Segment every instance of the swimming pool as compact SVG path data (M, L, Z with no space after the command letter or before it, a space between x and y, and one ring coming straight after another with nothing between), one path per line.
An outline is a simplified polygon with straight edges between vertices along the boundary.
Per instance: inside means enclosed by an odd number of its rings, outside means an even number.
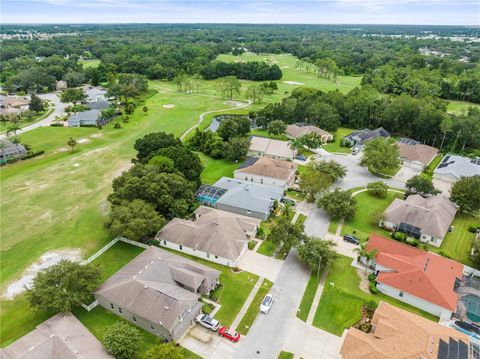
M472 294L468 294L461 298L462 302L465 304L466 308L466 316L472 321L478 323L480 323L480 298L476 295Z

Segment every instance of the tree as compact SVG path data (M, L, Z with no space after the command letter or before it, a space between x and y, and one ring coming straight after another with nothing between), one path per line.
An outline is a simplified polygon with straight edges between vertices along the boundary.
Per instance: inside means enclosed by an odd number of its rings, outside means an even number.
M323 194L318 203L319 207L323 208L327 213L333 221L347 220L353 217L356 211L356 200L349 191L343 191L337 188L334 191Z
M330 179L317 171L313 167L309 162L303 171L300 172L299 181L299 186L302 191L306 194L306 199L308 203L313 203L317 194L327 189L331 184Z
M172 159L174 163L175 168L184 175L187 180L193 181L200 185L200 176L203 170L203 167L201 162L199 156L188 148L182 145L180 146L173 146L160 149L151 155L153 156L160 155Z
M420 175L415 175L406 181L407 194L417 193L423 196L430 195L435 195L441 192L435 188L431 179Z
M131 240L144 242L147 239L154 236L165 224L165 219L155 211L155 207L154 206L140 199L136 199L130 202L123 202L119 205L113 206L106 222L106 226L114 237L124 237Z
M290 219L285 217L280 217L274 223L268 236L268 239L273 242L271 243L282 244L288 248L290 248L298 243L303 240L303 226L296 225L291 223Z
M29 110L32 111L36 112L40 112L44 110L44 104L42 100L36 95L35 94L31 94L31 97L29 105Z
M267 128L269 134L278 135L283 134L285 131L287 127L286 123L280 120L275 120L268 123Z
M253 104L258 104L262 103L264 94L264 91L262 91L261 85L257 85L256 84L249 86L247 90L246 95L248 99L252 100Z
M354 248L354 252L356 252L360 258L364 258L365 262L365 273L364 271L365 277L367 274L368 264L373 260L375 259L377 253L377 249L373 249L369 251L367 249L367 242L365 241L361 241L358 247Z
M129 99L137 97L147 92L148 87L147 80L142 76L134 74L121 74L118 79L118 81L111 84L109 88L109 94L124 100L123 103L127 106L129 102Z
M376 172L380 172L384 170L392 170L396 168L400 165L399 147L393 139L387 139L380 137L373 140L366 142L364 146L363 153L360 163L361 166L366 167Z
M60 96L61 102L66 103L70 103L77 104L78 102L82 102L86 99L86 95L84 93L81 88L67 88L62 92Z
M233 99L234 97L235 96L240 94L241 84L239 80L234 76L228 76L220 78L217 81L217 87L223 99Z
M330 240L322 240L318 238L305 236L302 243L297 245L297 249L300 260L306 264L312 271L321 271L328 268L338 257L336 250L335 252L336 243Z
M301 145L301 146L305 146L310 149L316 149L322 146L322 140L321 138L317 133L313 132L312 133L306 134L301 137L297 139Z
M480 209L480 175L474 175L476 176L465 177L461 177L452 187L450 191L450 198L452 202L456 203L459 207L460 211L465 213L476 214Z
M225 158L231 161L237 161L245 158L248 152L249 146L249 140L246 138L238 137L234 137L229 140L225 145L225 149L224 150L225 154Z
M145 355L145 359L184 359L186 355L184 355L181 347L177 345L173 342L170 343L158 344L152 347L147 351Z
M157 171L171 173L175 172L175 165L174 161L170 158L160 155L158 155L151 158L148 163L149 165L154 166L159 170Z
M221 121L219 126L216 132L224 141L227 141L234 137L242 137L246 135L250 132L250 125L251 127L250 121L247 117L243 116L233 116L225 118Z
M61 260L59 263L44 270L39 272L34 279L31 289L27 289L27 296L31 306L47 312L61 312L66 313L91 299L91 294L99 284L100 278L100 271L98 267L91 265L83 265L79 263L66 260Z
M70 149L71 153L72 152L74 151L77 144L76 138L75 140L73 137L70 137L68 141L67 140L67 145Z
M172 134L168 134L164 132L158 132L156 133L151 133L146 135L142 138L136 140L134 146L134 147L137 152L137 159L142 162L146 162L150 158L152 154L163 148L175 146L179 146L182 144L181 141Z
M381 181L378 181L374 182L368 183L367 187L371 193L375 196L379 198L384 198L387 196L388 186L385 182Z
M344 178L346 175L347 171L346 167L333 160L328 161L311 161L313 169L320 174L327 177L331 184L332 184L338 180Z
M341 124L339 115L336 109L331 105L327 103L323 102L318 102L310 105L307 109L305 114L308 122L327 131L335 132Z
M138 353L140 350L141 336L139 330L124 321L118 321L112 325L108 326L102 342L106 350L117 359L133 359L139 357Z

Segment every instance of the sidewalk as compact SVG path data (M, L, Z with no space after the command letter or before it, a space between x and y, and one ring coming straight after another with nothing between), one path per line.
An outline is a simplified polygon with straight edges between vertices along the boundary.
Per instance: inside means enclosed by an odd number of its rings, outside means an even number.
M233 322L231 326L231 328L236 329L243 317L247 311L254 298L261 286L264 280L264 278L263 277L259 277L256 283L249 296L245 302L242 308Z
M309 325L312 325L315 314L323 291L328 271L325 270L320 279L320 283L319 284L313 301L310 310L306 323Z

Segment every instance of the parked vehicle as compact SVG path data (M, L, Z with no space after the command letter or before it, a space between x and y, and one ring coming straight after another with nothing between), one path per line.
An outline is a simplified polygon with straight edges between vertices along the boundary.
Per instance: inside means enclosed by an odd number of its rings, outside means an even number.
M303 161L306 161L306 157L302 155L297 155L295 158L295 159Z
M263 300L261 304L260 309L261 313L268 314L268 313L272 306L274 301L274 297L270 294L267 294Z
M238 342L240 339L240 334L235 331L229 327L225 326L223 326L219 329L218 333L219 335L228 339L232 341L233 342Z
M290 206L295 206L296 204L297 203L293 200L285 197L281 199L281 202L285 204L292 205Z
M213 331L217 331L220 327L220 323L216 320L214 319L210 316L206 314L199 314L195 319L195 321L204 327L208 329Z
M354 147L353 147L351 152L353 156L354 155L355 155L359 153L361 149L361 148L356 146Z
M343 239L344 241L352 243L358 245L360 242L360 240L356 237L352 235L347 235L349 234L345 235L344 235Z

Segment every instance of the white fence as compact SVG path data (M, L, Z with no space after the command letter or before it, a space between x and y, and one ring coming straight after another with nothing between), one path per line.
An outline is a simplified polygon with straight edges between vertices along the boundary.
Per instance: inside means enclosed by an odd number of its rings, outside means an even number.
M148 248L148 245L121 237L117 237L103 247L89 258L82 262L82 264L88 264L90 263L101 255L119 241L120 241L146 249Z

